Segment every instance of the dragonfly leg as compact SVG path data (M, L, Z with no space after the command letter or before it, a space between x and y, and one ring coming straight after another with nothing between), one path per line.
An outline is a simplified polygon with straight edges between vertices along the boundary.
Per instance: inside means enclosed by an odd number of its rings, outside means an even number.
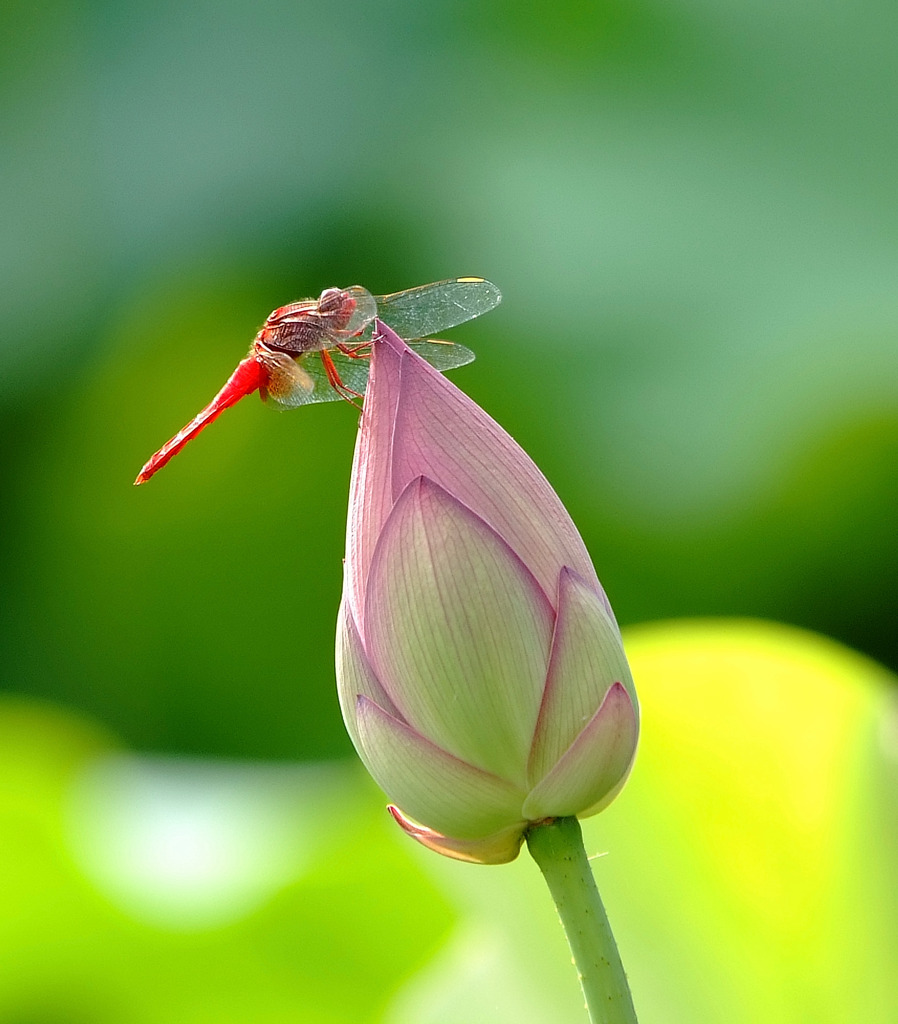
M330 355L326 349L322 349L319 354L329 383L341 398L360 409L360 405L354 398L362 399L363 395L344 384Z
M340 352L350 358L370 358L371 353L370 348L371 344L370 340L353 345L348 345L341 343L335 346Z

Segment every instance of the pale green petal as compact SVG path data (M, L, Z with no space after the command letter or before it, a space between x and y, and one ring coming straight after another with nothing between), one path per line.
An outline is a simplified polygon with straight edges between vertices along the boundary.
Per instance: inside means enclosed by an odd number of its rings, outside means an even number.
M624 774L618 784L585 810L578 812L577 817L581 819L585 819L599 813L611 804L626 784L632 769L632 762L629 770Z
M482 839L516 824L524 825L521 810L524 794L500 778L479 770L447 753L364 697L360 697L356 714L358 730L367 765L373 777L392 800L401 805L416 820L439 832L461 839Z
M538 820L545 817L569 816L599 809L594 806L617 790L631 768L638 740L638 724L635 710L628 693L620 683L614 683L601 707L552 770L531 792L525 801L523 811L528 820Z
M395 716L401 717L378 681L366 657L345 592L338 616L336 642L336 676L338 697L345 725L354 745L364 760L364 754L361 747L356 720L356 711L358 696L365 696Z
M530 782L535 785L549 772L571 745L603 702L610 687L618 681L626 688L635 708L636 696L630 671L616 624L608 613L603 596L577 574L566 568L561 571L558 584L558 611L544 696L533 744L529 768Z
M372 563L366 600L366 651L380 681L407 722L439 746L463 760L525 788L527 762L545 681L554 615L550 603L532 575L500 537L474 513L425 477L412 482L397 502L387 522Z
M408 819L396 806L390 806L388 810L399 825L406 833L427 848L450 858L472 863L487 864L501 864L510 862L517 857L524 838L524 823L513 826L485 839L473 840L463 840L446 836L416 824Z

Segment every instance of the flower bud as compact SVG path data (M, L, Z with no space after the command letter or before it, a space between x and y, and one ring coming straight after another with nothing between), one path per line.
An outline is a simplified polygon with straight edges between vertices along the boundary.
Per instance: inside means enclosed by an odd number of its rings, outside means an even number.
M498 424L384 325L379 323L352 474L344 590L338 626L336 666L339 698L346 726L362 761L396 806L390 811L408 834L444 855L485 864L514 860L528 824L557 816L588 816L607 806L621 788L634 760L638 734L638 702L617 625L580 535L554 491L529 457Z

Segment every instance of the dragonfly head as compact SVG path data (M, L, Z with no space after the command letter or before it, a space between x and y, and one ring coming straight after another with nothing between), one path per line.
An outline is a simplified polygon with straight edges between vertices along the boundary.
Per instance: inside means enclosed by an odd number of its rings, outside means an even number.
M356 300L347 291L337 288L330 288L323 291L318 300L317 307L320 314L340 320L344 323L348 322L356 305Z

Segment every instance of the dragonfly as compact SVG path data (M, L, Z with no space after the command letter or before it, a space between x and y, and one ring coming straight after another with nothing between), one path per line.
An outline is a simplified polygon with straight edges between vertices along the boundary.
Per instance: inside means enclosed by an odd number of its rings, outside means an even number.
M374 323L378 318L387 324L430 364L442 371L467 364L476 357L466 346L431 337L475 318L496 307L502 299L498 287L483 278L467 277L441 281L377 297L361 286L325 289L317 299L303 299L275 309L259 330L247 354L212 401L145 463L134 483L144 484L226 409L258 390L262 399L279 408L290 409L309 404L343 399L357 405L364 396L368 378Z

